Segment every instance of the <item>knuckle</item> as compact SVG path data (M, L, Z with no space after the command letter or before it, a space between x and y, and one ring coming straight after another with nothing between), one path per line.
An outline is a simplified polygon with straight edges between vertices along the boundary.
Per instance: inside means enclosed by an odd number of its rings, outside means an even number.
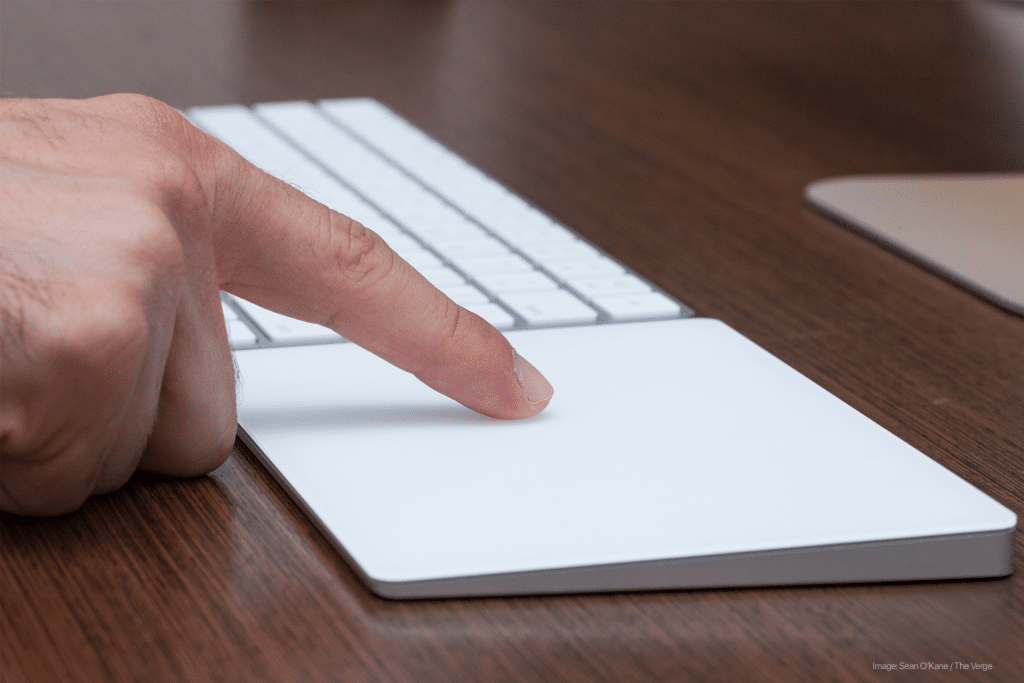
M208 217L209 198L198 174L192 164L182 155L174 153L158 145L154 145L144 154L136 159L132 177L139 178L154 196L154 204L191 238L200 238L209 224Z
M93 101L115 110L119 110L126 115L143 116L148 112L156 113L162 108L171 108L155 98L136 93L113 93L94 98Z
M166 211L171 215L185 219L185 223L192 226L202 225L205 221L197 220L205 215L208 205L207 195L198 175L192 165L179 155L161 155L152 161L149 177L156 188Z
M54 306L37 306L24 322L17 353L5 353L3 372L0 450L36 460L50 458L55 451L39 446L53 440L45 434L71 433L80 434L93 433L96 425L109 425L111 416L119 414L131 396L138 377L144 367L153 333L145 310L133 301L136 292L118 293L105 281L90 285L58 288L49 297Z
M158 277L168 272L179 272L185 264L185 251L182 238L175 224L147 192L129 182L110 189L108 200L116 208L110 218L111 230L116 231L115 243L126 272L133 271L141 275L150 275Z
M93 177L119 178L135 185L183 229L208 229L210 197L198 168L216 142L197 129L173 107L153 98L136 94L115 94L79 101L55 100L18 100L5 105L0 121L0 152L12 147L11 158Z
M51 345L49 354L58 366L81 369L115 392L131 380L146 354L151 337L150 322L143 307L137 300L138 294L133 287L121 297L110 291L84 296L77 314L66 320L63 332Z
M117 93L93 98L86 102L99 109L102 113L125 123L132 128L158 138L175 139L184 131L191 128L186 119L173 107L157 99L137 93Z
M462 343L467 337L471 337L475 331L472 318L467 311L447 298L445 304L446 308L438 318L443 322L439 335L443 341L442 348L462 348Z
M331 267L348 281L352 289L356 291L370 288L391 274L395 265L395 255L381 238L357 221L327 209L330 215L324 223L326 233L319 243L327 245L320 251L329 258Z
M145 361L150 332L145 316L130 306L118 306L106 298L84 294L74 301L65 296L64 314L47 325L33 326L27 367L10 387L16 396L4 396L17 404L14 419L4 425L4 509L22 514L53 515L75 510L94 490L98 474L110 456L110 434L116 434L125 409L129 406Z
M421 368L449 367L454 363L459 366L461 362L453 359L458 357L468 348L473 348L480 332L478 324L482 320L446 297L440 297L437 310L432 312L431 318L433 325L431 336L436 342L420 350L420 357L415 366Z
M199 131L173 107L148 96L126 93L98 97L93 101L100 105L104 113L109 113L125 127L142 135L132 143L130 165L126 167L129 177L139 179L156 194L159 204L168 215L183 219L183 224L190 226L203 225L205 221L195 220L204 215L208 206L208 195L192 160L203 157L205 148L210 146L211 139Z

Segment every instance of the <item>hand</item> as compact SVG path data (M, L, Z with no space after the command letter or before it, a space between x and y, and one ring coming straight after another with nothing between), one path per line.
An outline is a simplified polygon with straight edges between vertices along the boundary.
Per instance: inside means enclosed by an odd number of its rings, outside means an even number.
M218 292L222 289L281 313L329 327L473 410L499 418L524 418L543 411L553 393L550 385L492 326L442 295L370 230L250 165L225 145L197 130L171 107L142 96L117 95L84 100L0 100L0 465L0 509L23 514L59 514L77 508L89 495L118 489L136 468L180 476L200 475L218 467L232 450L236 429L234 369Z

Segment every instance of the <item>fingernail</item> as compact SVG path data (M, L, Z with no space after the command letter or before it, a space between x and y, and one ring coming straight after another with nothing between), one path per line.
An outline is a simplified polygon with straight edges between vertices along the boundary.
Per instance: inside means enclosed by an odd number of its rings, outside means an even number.
M527 404L534 405L550 400L554 392L553 387L535 367L516 352L514 368L524 393Z

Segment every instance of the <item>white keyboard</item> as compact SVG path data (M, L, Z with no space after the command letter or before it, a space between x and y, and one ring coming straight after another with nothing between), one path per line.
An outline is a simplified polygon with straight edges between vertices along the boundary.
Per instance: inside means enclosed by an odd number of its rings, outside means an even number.
M225 142L254 164L302 189L311 197L369 227L449 298L503 330L602 324L693 316L693 311L656 288L472 166L376 101L363 98L308 103L297 102L190 109L186 114L196 125ZM289 318L224 293L223 306L232 345L235 349L343 342L343 337L327 328Z

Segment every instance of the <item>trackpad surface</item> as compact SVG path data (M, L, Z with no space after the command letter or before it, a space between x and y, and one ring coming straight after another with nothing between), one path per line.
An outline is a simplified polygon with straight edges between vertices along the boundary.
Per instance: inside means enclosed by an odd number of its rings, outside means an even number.
M352 344L240 351L236 355L242 378L238 419L248 441L375 592L398 597L924 578L937 578L934 558L920 558L920 568L897 551L907 539L997 537L996 546L1011 537L1016 518L1011 512L831 395L719 321L686 320L507 333L512 344L547 376L557 391L548 409L533 419L506 422L479 416ZM886 565L854 566L830 549L884 547L904 573ZM946 568L955 575L1007 574L1011 558L990 556L979 567Z

